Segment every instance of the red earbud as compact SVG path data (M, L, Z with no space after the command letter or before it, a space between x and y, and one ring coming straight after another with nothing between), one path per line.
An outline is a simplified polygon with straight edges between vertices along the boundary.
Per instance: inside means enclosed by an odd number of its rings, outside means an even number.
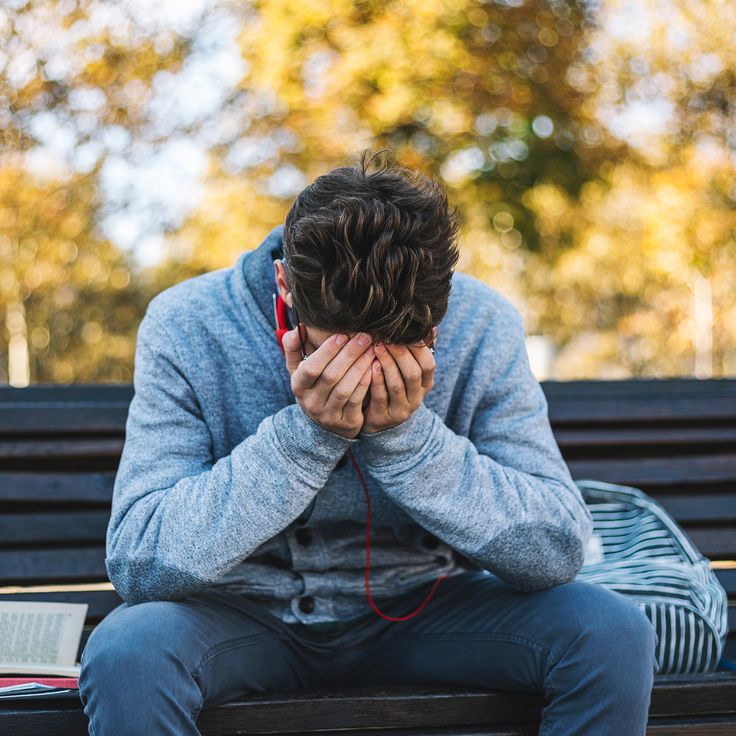
M283 344L283 337L291 329L288 325L287 316L287 304L282 298L280 294L274 294L274 309L277 326L275 333L276 338L283 353L286 353Z

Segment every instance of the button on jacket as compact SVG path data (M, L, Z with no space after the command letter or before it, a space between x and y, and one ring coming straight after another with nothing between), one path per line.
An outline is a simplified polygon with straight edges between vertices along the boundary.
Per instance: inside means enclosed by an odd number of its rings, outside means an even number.
M126 437L116 478L106 541L106 568L112 584L128 604L151 600L175 600L206 589L225 588L256 599L284 621L311 623L348 619L371 611L365 589L365 494L346 451L351 448L368 486L371 502L371 552L370 589L374 602L430 584L440 575L456 575L467 569L490 570L521 591L534 591L573 580L581 568L593 521L560 453L549 424L546 398L529 365L521 316L505 296L472 276L454 272L448 309L435 344L435 383L418 409L399 427L347 439L316 424L295 400L282 353L274 334L274 259L281 256L283 225L278 225L255 250L242 252L234 266L205 273L165 289L151 300L137 334L133 395L126 423Z

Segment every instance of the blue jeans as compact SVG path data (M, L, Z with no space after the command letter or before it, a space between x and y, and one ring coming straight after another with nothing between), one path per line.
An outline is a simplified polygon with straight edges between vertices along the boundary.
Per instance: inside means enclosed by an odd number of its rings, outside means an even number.
M545 704L539 732L540 736L635 736L645 734L654 673L656 634L648 618L635 603L622 594L579 580L531 593L517 591L495 575L482 571L470 571L442 580L426 607L417 615L402 622L387 621L367 607L369 613L336 634L318 634L303 625L285 624L252 599L230 592L212 590L177 601L154 601L116 607L93 631L82 654L79 686L91 736L130 734L193 736L200 733L195 722L201 709L259 692L388 685L465 685L471 688L542 692ZM400 617L415 611L431 587L431 582L405 595L373 600L385 614Z

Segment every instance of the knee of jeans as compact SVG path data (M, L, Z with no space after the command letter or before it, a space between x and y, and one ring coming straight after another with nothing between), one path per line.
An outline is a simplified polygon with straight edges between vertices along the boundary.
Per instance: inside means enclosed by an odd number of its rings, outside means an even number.
M565 627L572 638L583 635L586 640L614 650L618 650L625 656L628 651L644 654L653 654L656 642L656 633L650 620L636 602L622 594L599 585L581 581L574 581L554 588L557 598L554 602L555 614L558 625Z
M116 612L115 616L103 619L90 634L81 656L80 684L92 677L96 680L110 678L120 678L130 668L149 670L167 659L161 655L169 648L173 649L181 636L172 619L169 601L150 601L126 607Z
M577 598L579 603L577 615L581 618L580 625L585 631L588 639L593 642L599 651L605 651L606 656L620 660L630 659L649 663L653 661L657 636L653 625L642 608L632 599L621 593L597 585L580 582Z
M613 596L605 607L605 613L599 616L599 625L602 629L601 635L608 634L613 645L621 649L629 649L633 655L649 655L653 654L656 642L656 633L652 623L643 610L635 601L618 592L609 591Z

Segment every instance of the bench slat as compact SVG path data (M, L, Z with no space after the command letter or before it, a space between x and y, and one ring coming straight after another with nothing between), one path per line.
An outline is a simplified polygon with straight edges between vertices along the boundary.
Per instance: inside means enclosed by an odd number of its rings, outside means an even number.
M51 503L58 504L61 509L66 503L88 503L111 504L115 477L114 471L104 473L62 472L51 473L23 472L0 472L0 502ZM693 494L653 494L654 498L661 503L670 514L680 522L689 521L721 521L736 518L736 493L701 493Z
M45 548L41 549L31 548L20 550L8 550L0 549L0 586L55 583L104 582L108 580L104 564L105 546Z
M558 401L580 400L584 399L595 400L603 397L614 398L628 398L645 400L651 397L680 397L706 399L710 397L723 398L736 398L736 380L732 378L717 378L701 379L693 377L638 377L634 379L580 379L571 381L561 380L545 380L541 382L548 399Z
M613 399L606 397L591 401L572 399L561 402L548 401L548 414L551 421L558 425L583 423L600 425L615 422L633 422L648 424L671 422L732 421L736 412L736 397L707 400L697 397L684 399L664 397L660 399L618 398Z
M701 446L707 449L717 446L727 447L736 445L736 426L730 424L723 426L689 424L678 428L669 424L665 426L642 427L638 425L613 426L607 425L600 427L594 425L581 427L553 426L555 438L563 452L584 449L591 453L594 449L599 456L621 455L636 450L639 454L645 448L656 448L658 454L680 454L683 447L689 450L694 447Z
M721 522L731 520L736 520L736 494L718 494L699 493L686 495L656 494L651 496L662 505L668 513L681 524L692 522Z
M38 502L63 504L78 502L111 503L114 481L116 473L112 471L105 473L61 472L0 472L0 502Z
M736 452L702 455L690 455L664 458L652 457L620 459L600 459L570 460L567 464L574 479L592 479L651 488L684 486L690 484L733 484L732 488L736 491Z
M324 696L311 697L307 694L295 701L280 700L278 694L256 695L249 696L249 704L242 700L236 707L253 705L254 709L268 701L272 721L286 727L292 722L294 732L319 728L359 726L377 728L390 725L394 728L426 728L416 733L430 733L429 728L469 725L482 726L530 722L529 715L537 713L540 708L537 693L464 690L453 694L458 689L441 686L430 689L416 686L411 688L355 688L332 691L325 702ZM690 716L731 712L731 706L736 700L736 673L710 673L700 676L663 676L655 679L650 713L653 717L669 716L686 713ZM225 713L226 707L202 711L198 724L205 734L212 725L214 731L239 725L244 731L269 729L269 723L257 717L238 722L233 713ZM441 698L437 697L438 692L449 693ZM221 712L223 720L219 723L216 718Z
M713 569L713 571L726 592L730 601L736 603L736 568Z
M682 525L687 534L701 553L711 560L721 560L736 559L736 525L722 528L711 528L686 525Z
M42 513L24 513L0 514L0 543L5 547L14 543L21 544L41 543L96 542L104 540L110 516L110 510L89 510L83 509Z
M541 385L549 403L550 419L555 423L587 423L596 425L607 424L615 420L645 422L678 419L689 422L721 418L732 421L736 415L736 382L732 379L637 379L630 381L572 381L568 382L542 381ZM123 427L129 404L134 393L132 384L112 385L93 384L64 386L32 386L21 389L0 387L0 433L22 428L23 432L84 431L106 428L111 431L120 431Z
M60 438L28 439L9 441L0 439L0 462L4 469L18 469L22 468L35 469L41 467L48 469L63 467L79 471L80 462L94 461L97 467L102 461L105 469L115 469L118 465L124 442L124 437L85 437L80 439Z
M115 405L90 403L83 406L69 406L26 402L4 407L0 412L0 437L19 435L60 434L76 434L89 435L96 432L110 434L119 434L124 427L128 412L128 405L124 403Z

